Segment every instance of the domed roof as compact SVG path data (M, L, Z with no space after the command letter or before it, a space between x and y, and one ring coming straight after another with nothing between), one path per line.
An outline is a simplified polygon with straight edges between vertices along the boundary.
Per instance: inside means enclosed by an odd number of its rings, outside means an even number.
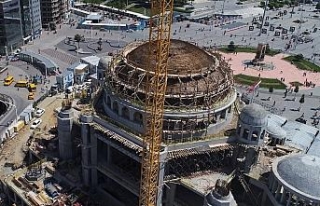
M304 154L300 154L296 155L293 155L285 157L279 161L274 163L278 174L274 174L279 177L284 182L295 188L298 192L313 196L313 198L316 198L320 200L320 158L316 156Z
M188 75L192 74L201 73L208 70L207 68L214 64L214 58L205 51L194 45L187 42L175 39L172 39L170 45L170 50L168 62L168 75L172 74L179 75ZM149 43L147 42L138 46L127 54L127 59L129 63L134 65L145 70L149 69L150 67L148 60L150 55L149 52ZM153 53L151 58L155 59L155 55ZM224 78L223 76L215 78Z
M243 123L251 125L262 125L266 124L267 120L267 112L262 106L253 103L245 107L241 110L240 117L239 117L242 122Z
M285 138L287 134L285 130L275 123L273 122L268 121L267 131L272 137L276 138L281 139Z
M108 68L109 64L109 60L107 58L101 57L99 62L98 65L99 68L104 68L104 69Z

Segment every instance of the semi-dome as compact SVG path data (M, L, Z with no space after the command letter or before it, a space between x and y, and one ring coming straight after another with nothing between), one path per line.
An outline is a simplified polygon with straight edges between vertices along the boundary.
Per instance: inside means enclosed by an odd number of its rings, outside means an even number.
M320 158L316 156L304 154L294 155L288 156L274 163L276 167L276 171L275 174L285 186L289 186L289 188L297 190L300 193L309 195L315 198L320 200Z
M110 62L107 58L101 57L103 58L100 58L98 65L99 68L108 68L108 66Z
M270 121L268 121L267 131L271 137L272 137L276 138L281 139L285 138L287 134L285 130L275 123Z
M257 104L253 103L247 106L246 106L241 110L240 117L239 117L242 122L242 123L252 125L257 125L255 126L262 125L263 125L267 123L267 111L261 106Z

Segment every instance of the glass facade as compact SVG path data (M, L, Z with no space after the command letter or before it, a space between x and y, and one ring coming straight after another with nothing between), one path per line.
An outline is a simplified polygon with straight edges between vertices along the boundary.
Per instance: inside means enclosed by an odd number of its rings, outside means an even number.
M23 45L23 41L22 39L23 35L22 30L22 21L20 9L21 9L19 0L9 0L11 1L0 2L0 54L4 55L9 54Z

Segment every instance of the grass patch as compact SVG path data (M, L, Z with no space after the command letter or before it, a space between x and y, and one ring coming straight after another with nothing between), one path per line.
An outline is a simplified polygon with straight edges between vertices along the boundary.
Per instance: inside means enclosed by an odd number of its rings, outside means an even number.
M120 9L125 9L126 5L127 4L123 1L112 0L114 1L110 1L105 4L107 6L108 6Z
M240 52L251 53L255 53L257 52L257 48L251 47L237 47L235 48L235 52ZM273 56L278 54L281 53L280 50L275 50L271 49L266 52L266 55ZM223 48L219 48L219 51L226 53L233 53L234 51L231 51L227 48L229 47L221 47Z
M302 70L305 70L315 72L320 72L320 67L317 65L304 59L300 59L295 56L288 56L283 59L292 63L297 67Z
M82 2L86 3L99 4L104 3L102 2L106 2L103 0L85 0Z
M192 13L193 11L189 9L185 9L180 7L174 7L174 11L176 12L185 13Z
M142 14L146 16L151 16L151 12L150 8L146 8L138 5L131 7L127 10L134 12Z
M264 88L268 88L272 87L275 89L285 89L286 87L286 85L282 82L280 80L271 78L260 78L258 77L241 74L237 74L239 75L234 75L234 79L236 83L244 85L252 85L260 80L261 80L260 87Z

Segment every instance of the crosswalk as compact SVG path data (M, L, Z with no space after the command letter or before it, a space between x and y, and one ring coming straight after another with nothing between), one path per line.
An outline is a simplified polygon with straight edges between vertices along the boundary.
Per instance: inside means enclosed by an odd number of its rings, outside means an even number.
M40 51L51 57L61 61L70 65L71 64L76 63L74 62L79 62L79 58L73 56L56 50L52 49L45 49Z

